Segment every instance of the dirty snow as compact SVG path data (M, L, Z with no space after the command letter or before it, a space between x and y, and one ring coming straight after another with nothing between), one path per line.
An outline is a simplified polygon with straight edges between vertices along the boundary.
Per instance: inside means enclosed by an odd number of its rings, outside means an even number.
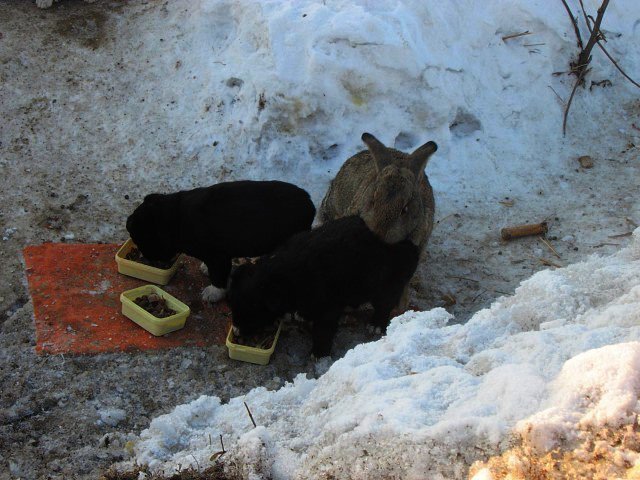
M407 313L394 319L385 338L353 348L316 381L301 375L276 392L257 388L222 405L217 397L204 396L152 421L135 447L137 462L170 472L178 466L205 464L215 448L208 439L223 436L228 453L225 462L260 478L440 478L459 477L469 463L505 444L514 427L537 439L534 445L545 450L570 441L580 425L616 426L636 412L640 386L640 228L631 246L610 257L595 257L559 270L539 272L516 289L514 296L503 298L473 316L467 324L445 326L451 316L442 309ZM259 427L253 429L244 408L246 400Z
M0 443L11 448L0 460L12 475L27 478L96 478L110 463L128 456L124 438L149 426L150 419L202 395L202 425L189 418L195 406L182 406L185 421L156 419L138 453L151 461L178 459L192 447L201 461L206 455L197 429L223 429L225 438L243 434L233 450L245 468L285 477L305 464L312 471L337 468L341 445L346 456L366 441L360 435L370 430L381 442L343 463L357 478L366 466L396 451L392 465L378 464L376 470L418 476L430 459L450 477L464 478L469 462L500 448L516 423L551 407L551 383L566 361L590 348L636 340L631 309L634 277L615 256L592 265L599 273L578 266L539 274L511 297L475 314L469 325L440 327L444 322L461 323L544 267L539 258L567 266L596 252L608 256L630 244L629 232L640 223L638 196L640 103L637 90L596 50L586 89L576 92L565 138L561 136L562 110L574 80L565 73L576 52L574 32L561 2L492 0L368 2L178 0L169 2L61 1L44 10L22 0L0 0L0 166L6 186L0 193L0 241L1 375ZM431 139L441 147L426 168L437 198L436 224L426 257L411 288L411 302L428 312L397 318L388 339L357 347L332 367L310 362L307 332L285 331L271 364L263 369L227 361L224 347L66 358L34 356L32 310L25 287L20 252L24 245L46 241L119 242L125 239L124 219L145 194L245 178L276 178L300 184L318 203L343 160L364 147L358 138L368 130L390 145L407 151ZM603 23L609 50L633 77L640 76L640 4L634 0L619 0L610 4ZM504 244L498 240L501 226L549 220L549 238L561 259L535 238ZM343 324L333 358L373 336ZM348 375L342 394L357 406L350 418L324 386ZM127 414L114 428L101 420L99 412L121 409ZM240 399L245 397L261 427L252 431ZM273 437L285 427L309 426L296 444L293 433ZM576 419L583 411L566 404L557 418ZM181 434L167 433L168 448L156 430L177 424ZM576 161L580 155L592 156L594 168L584 169ZM412 431L395 439L384 434L408 428ZM404 468L417 450L419 459L411 471ZM310 435L323 429L324 419L330 428L316 441ZM397 404L420 415L409 420ZM555 425L539 438L552 442ZM308 374L281 390L299 371ZM585 7L593 14L599 2L588 0ZM233 410L237 415L230 424L223 421ZM391 398L377 400L382 388ZM252 389L261 384L276 393ZM530 35L501 39L528 30ZM610 79L610 87L591 84Z

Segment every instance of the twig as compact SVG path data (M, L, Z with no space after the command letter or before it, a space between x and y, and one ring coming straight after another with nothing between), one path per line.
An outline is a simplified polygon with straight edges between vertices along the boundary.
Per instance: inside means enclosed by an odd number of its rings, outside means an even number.
M198 466L198 471L200 471L200 466L198 461L196 457L194 456L196 455L191 454L191 455L194 459L196 462L197 468Z
M473 299L471 303L474 303L482 294L486 293L486 290L481 290Z
M619 65L612 57L600 42L598 42L598 45L601 49L614 65L622 75L626 78L633 84L639 88L640 88L640 84L632 79Z
M568 115L569 110L576 91L578 87L581 83L583 79L586 74L590 69L585 69L580 71L581 72L575 83L568 101L565 108L563 119L563 136L566 135L566 127Z
M566 10L569 15L574 28L575 33L577 38L577 43L578 47L582 50L583 49L583 45L577 21L565 0L561 0Z
M587 26L589 29L591 34L587 43L580 53L577 60L577 64L574 68L574 71L578 73L586 69L591 60L591 52L594 46L598 41L600 33L600 27L604 14L609 3L609 0L603 0L603 2L597 11L597 16L592 29L590 27L588 19L587 22ZM579 0L582 6L582 0Z
M561 102L564 105L566 105L566 103L565 101L557 92L551 85L548 85L548 86L553 92Z
M556 257L560 259L561 257L558 253L548 241L542 237L538 237L540 241L544 243L547 247Z
M520 33L512 34L502 37L502 40L505 41L509 39L516 38L521 36L530 35L531 33L529 30L525 31Z
M258 426L257 425L249 408L246 402L243 402L246 409L253 424L254 428Z
M222 435L220 433L220 441L222 449L221 451L216 452L210 457L210 461L216 461L226 453L222 439ZM209 433L209 437L210 439L210 435Z
M613 58L602 44L598 37L601 36L604 38L604 36L599 28L599 23L597 24L598 30L595 36L597 44L603 52L609 59L623 76L628 79L631 83L640 88L640 84L631 78L619 65ZM592 38L594 35L594 31L591 25L583 3L583 0L579 0L580 5L584 16L587 27L590 31ZM596 20L596 23L600 17L600 8L598 11L598 17ZM606 9L606 5L604 8Z
M530 47L546 45L546 43L535 43L531 44L523 44L524 47Z

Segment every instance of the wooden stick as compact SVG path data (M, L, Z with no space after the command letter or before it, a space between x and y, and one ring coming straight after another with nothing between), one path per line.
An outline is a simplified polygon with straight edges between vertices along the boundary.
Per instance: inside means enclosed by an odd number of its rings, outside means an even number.
M243 402L246 409L253 424L254 428L258 426L257 425L248 406L246 402Z
M540 222L542 223L520 225L512 227L506 227L501 230L501 236L503 240L510 240L526 236L537 235L545 235L548 231L548 227L546 222Z

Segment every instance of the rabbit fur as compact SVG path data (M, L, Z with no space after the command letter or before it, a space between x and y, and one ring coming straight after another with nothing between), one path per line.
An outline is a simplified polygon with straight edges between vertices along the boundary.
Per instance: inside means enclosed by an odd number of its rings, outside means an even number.
M349 158L343 165L332 182L322 202L319 213L319 223L354 214L361 216L371 231L388 244L408 239L423 251L433 228L435 204L432 188L424 171L428 160L437 149L436 143L431 141L424 144L411 153L406 153L387 147L370 133L364 133L361 138L368 148Z

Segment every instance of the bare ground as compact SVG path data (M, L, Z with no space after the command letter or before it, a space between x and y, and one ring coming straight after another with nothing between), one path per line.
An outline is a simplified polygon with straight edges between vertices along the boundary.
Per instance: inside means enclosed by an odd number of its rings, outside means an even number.
M57 241L92 242L117 242L123 240L125 216L134 208L141 181L118 159L138 155L166 157L183 154L173 150L171 139L181 135L178 127L166 126L155 135L162 140L145 140L145 118L123 118L144 95L141 86L130 80L145 68L142 58L138 63L121 31L164 13L162 2L100 2L92 5L69 0L42 12L29 1L0 0L0 167L3 181L0 197L1 268L0 301L0 478L95 479L113 463L126 457L128 432L140 432L154 417L203 394L216 395L225 400L259 385L277 388L300 372L316 375L325 369L309 360L309 337L296 327L286 330L270 365L261 367L229 361L225 347L185 348L168 351L86 356L36 356L32 307L26 287L21 252L24 245ZM631 231L640 218L637 201L639 172L638 151L631 136L610 135L611 155L595 159L594 169L581 169L574 159L568 159L565 178L551 178L543 185L531 185L531 196L509 206L478 195L460 199L436 191L439 220L412 290L412 302L421 309L444 305L461 322L500 296L512 292L521 280L544 267L539 257L564 266L594 252L611 253L627 242L628 236L614 236ZM561 258L557 258L535 237L505 244L499 240L499 230L503 225L539 221L546 218L550 225L549 237ZM357 323L344 324L332 358L338 358L353 344L375 338ZM99 416L102 410L118 408L126 413L125 419L111 425ZM640 102L625 105L626 114L640 118ZM167 189L169 179L162 177L153 187ZM571 186L569 191L558 188L560 180ZM222 179L212 175L211 183Z

